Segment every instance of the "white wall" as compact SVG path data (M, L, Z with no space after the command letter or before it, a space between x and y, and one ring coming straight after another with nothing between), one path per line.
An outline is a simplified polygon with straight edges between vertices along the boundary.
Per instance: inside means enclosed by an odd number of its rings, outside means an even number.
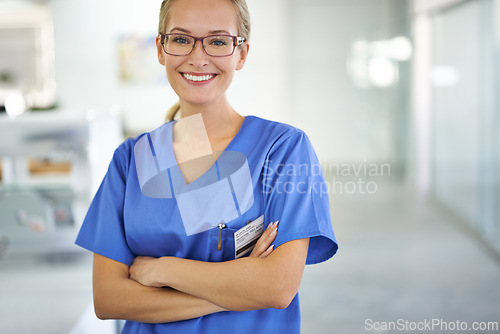
M295 36L290 39L295 42L293 52L292 78L293 86L292 92L293 108L296 123L308 133L322 160L331 161L362 161L391 162L396 159L394 142L403 138L397 138L394 129L397 125L394 116L407 111L394 105L398 97L398 89L389 87L385 88L371 87L363 89L355 86L347 71L347 63L353 43L360 40L369 42L391 38L398 35L397 26L404 23L395 1L350 0L346 1L309 0L295 0L293 4L291 33Z
M130 35L143 37L156 35L158 10L161 1L136 2L132 1L67 0L50 2L53 11L56 51L56 71L59 107L66 112L81 112L87 108L106 109L113 105L118 105L124 114L126 130L131 133L137 133L160 125L166 110L175 100L175 96L166 83L150 82L124 83L119 80L119 37ZM158 71L158 76L163 74L161 66L151 68L157 64L154 48L149 61L150 67L138 71Z
M114 66L112 48L109 37L111 32L109 12L111 8L108 2L95 0L82 1L78 0L68 0L66 1L54 1L50 3L53 12L56 68L56 78L58 103L60 107L74 112L78 112L85 108L104 106L110 104L109 98L113 84Z
M437 10L443 8L460 3L463 0L413 0L412 2L413 11L416 13L431 12L429 11Z
M250 114L273 120L292 123L294 119L291 107L290 85L291 71L291 63L289 39L290 12L288 0L275 0L271 1L261 0L248 0L248 4L251 16L252 28L249 57L243 70L237 74L229 91L229 97L235 109L245 115Z

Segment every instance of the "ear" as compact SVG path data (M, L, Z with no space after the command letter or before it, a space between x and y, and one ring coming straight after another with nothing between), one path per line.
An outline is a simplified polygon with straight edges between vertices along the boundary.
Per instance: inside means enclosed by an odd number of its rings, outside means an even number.
M238 46L239 53L238 57L238 62L236 68L236 70L241 70L243 67L246 61L248 55L249 49L250 46L248 42L245 42L240 49Z
M159 63L164 66L165 66L165 55L162 44L160 42L160 36L159 34L156 38L157 55Z

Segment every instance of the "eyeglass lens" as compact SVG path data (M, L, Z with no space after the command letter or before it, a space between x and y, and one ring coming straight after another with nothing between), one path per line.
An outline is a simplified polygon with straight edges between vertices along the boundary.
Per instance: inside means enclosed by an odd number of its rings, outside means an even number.
M231 55L234 51L234 44L233 37L221 35L214 35L203 38L203 46L207 54L213 56L224 56ZM190 36L181 34L171 34L166 36L165 35L164 49L166 53L180 56L189 54L192 50L195 42L194 38Z

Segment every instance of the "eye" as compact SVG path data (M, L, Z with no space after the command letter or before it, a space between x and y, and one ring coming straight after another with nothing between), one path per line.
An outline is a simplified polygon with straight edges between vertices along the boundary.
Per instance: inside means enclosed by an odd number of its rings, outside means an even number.
M173 36L172 38L172 42L178 44L183 45L187 44L191 44L189 38L185 36Z
M220 36L215 36L211 38L210 39L208 45L218 47L223 47L228 45L228 41L226 37Z

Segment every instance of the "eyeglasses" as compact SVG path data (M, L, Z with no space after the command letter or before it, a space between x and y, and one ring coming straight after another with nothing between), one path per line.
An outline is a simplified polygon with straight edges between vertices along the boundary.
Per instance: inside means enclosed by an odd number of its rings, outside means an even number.
M185 56L190 54L195 48L197 40L200 40L203 48L207 55L215 57L220 57L229 56L233 54L236 47L244 43L246 38L229 35L212 35L204 37L195 37L184 34L160 34L160 43L162 44L164 52L167 54L175 56Z

